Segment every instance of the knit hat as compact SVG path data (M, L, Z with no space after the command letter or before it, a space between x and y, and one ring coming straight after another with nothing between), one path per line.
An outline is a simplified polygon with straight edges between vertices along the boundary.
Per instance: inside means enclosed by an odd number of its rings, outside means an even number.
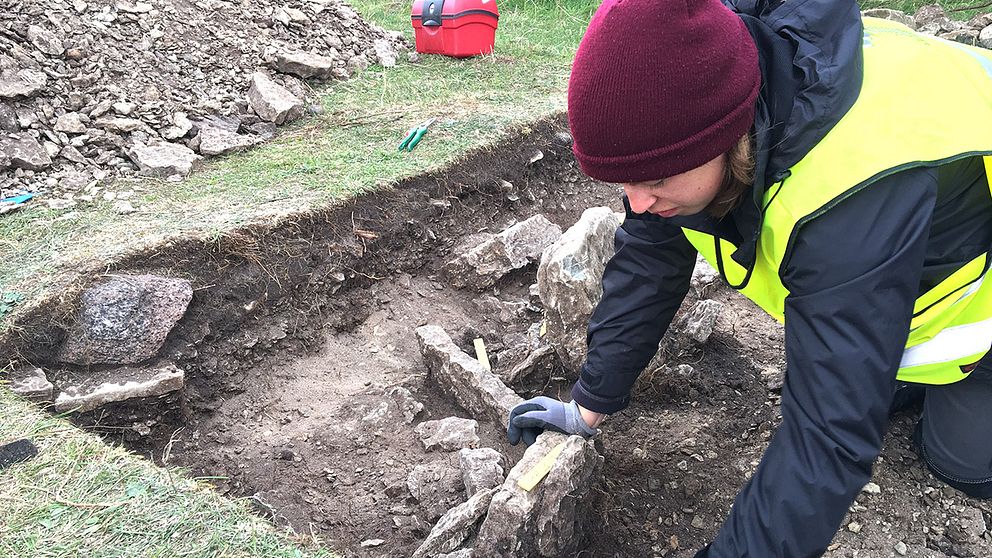
M608 182L634 182L671 177L700 166L732 148L754 123L754 107L761 81L756 47L743 21L718 0L605 0L593 17L575 56L568 91L568 118L574 141L573 150L583 171L591 177Z

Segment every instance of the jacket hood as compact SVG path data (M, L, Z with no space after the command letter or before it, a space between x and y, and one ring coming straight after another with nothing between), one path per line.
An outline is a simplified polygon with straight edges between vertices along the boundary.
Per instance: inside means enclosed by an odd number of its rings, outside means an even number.
M767 188L787 177L789 169L798 162L825 136L853 105L860 91L863 74L863 27L858 5L854 1L830 0L724 0L727 6L742 18L757 46L762 77L762 85L756 108L755 124L756 154L755 179L751 198L743 201L729 216L739 236L738 250L732 256L735 261L749 269L753 264L762 218L762 199Z

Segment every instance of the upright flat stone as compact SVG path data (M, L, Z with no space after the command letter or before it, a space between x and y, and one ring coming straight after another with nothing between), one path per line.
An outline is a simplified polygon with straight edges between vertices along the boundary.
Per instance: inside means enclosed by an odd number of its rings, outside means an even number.
M169 361L161 361L149 366L136 368L124 367L108 371L83 375L78 373L65 385L60 386L60 392L53 406L58 413L75 409L79 412L86 412L110 403L118 402L137 397L152 397L162 395L180 389L184 386L184 372Z
M592 441L547 431L525 452L524 456L510 472L506 480L493 498L474 545L474 555L507 558L523 556L542 557L575 556L588 544L586 536L592 523L599 521L593 510L593 497L602 481L603 458L594 449ZM529 493L518 485L518 481L555 447L563 443L564 447L547 476Z
M167 178L174 175L187 176L202 158L186 146L175 143L165 142L152 143L147 145L136 141L126 152L129 157L139 168L139 175L162 178Z
M706 343L712 333L717 320L723 308L723 303L713 300L701 300L695 304L691 310L682 318L676 326L676 330L686 335L696 343L701 345Z
M81 365L96 364L128 364L140 362L156 355L173 327L183 315L192 297L192 287L187 280L145 275L135 276L114 276L107 281L89 288L82 295L81 308L75 322L67 333L66 339L58 354L58 361Z
M480 448L476 449L460 449L459 456L466 493L470 497L481 491L498 486L505 480L504 464L506 460L502 454L491 448Z
M478 419L485 418L505 425L511 408L523 400L477 360L462 352L441 327L433 325L426 325L417 328L416 332L422 355L431 375L442 389L453 396L460 405Z
M561 237L561 229L543 216L539 214L508 228L496 235L469 249L446 264L445 271L452 285L458 288L470 287L481 290L491 286L507 273L539 260L543 251Z
M304 110L303 102L284 87L278 84L265 74L261 72L256 72L251 76L248 94L249 107L263 120L277 124L283 124L300 118Z
M568 229L560 239L543 253L537 275L539 295L546 311L548 342L554 346L571 379L575 379L586 356L586 335L589 318L602 296L602 276L607 262L614 255L614 236L622 221L613 211L604 207L586 209L577 223Z
M455 551L470 535L472 531L489 508L493 496L496 492L495 487L479 492L462 504L453 508L440 518L428 536L418 549L413 553L412 558L423 558L434 557L441 553Z

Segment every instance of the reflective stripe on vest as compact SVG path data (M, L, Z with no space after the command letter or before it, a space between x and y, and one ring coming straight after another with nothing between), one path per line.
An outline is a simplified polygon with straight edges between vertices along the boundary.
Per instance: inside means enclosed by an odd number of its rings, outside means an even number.
M730 284L743 284L739 290L780 321L784 321L784 304L789 294L780 277L799 229L860 190L895 172L918 166L935 166L966 157L984 156L991 187L992 183L992 52L922 35L894 22L865 17L864 80L858 100L829 133L792 168L787 179L768 188L763 199L765 210L753 270L748 271L729 258L737 247L705 233L684 229L688 239L713 266L723 270ZM898 376L900 380L933 384L951 383L967 377L962 368L977 361L992 348L992 279L984 280L990 258L983 254L919 297L914 306L914 315Z

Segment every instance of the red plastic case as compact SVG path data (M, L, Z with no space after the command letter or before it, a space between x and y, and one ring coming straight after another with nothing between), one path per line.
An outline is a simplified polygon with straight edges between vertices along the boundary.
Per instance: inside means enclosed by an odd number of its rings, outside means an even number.
M499 16L495 0L415 0L411 14L415 34L416 50L421 53L440 54L461 58L491 53L494 47L495 35Z

